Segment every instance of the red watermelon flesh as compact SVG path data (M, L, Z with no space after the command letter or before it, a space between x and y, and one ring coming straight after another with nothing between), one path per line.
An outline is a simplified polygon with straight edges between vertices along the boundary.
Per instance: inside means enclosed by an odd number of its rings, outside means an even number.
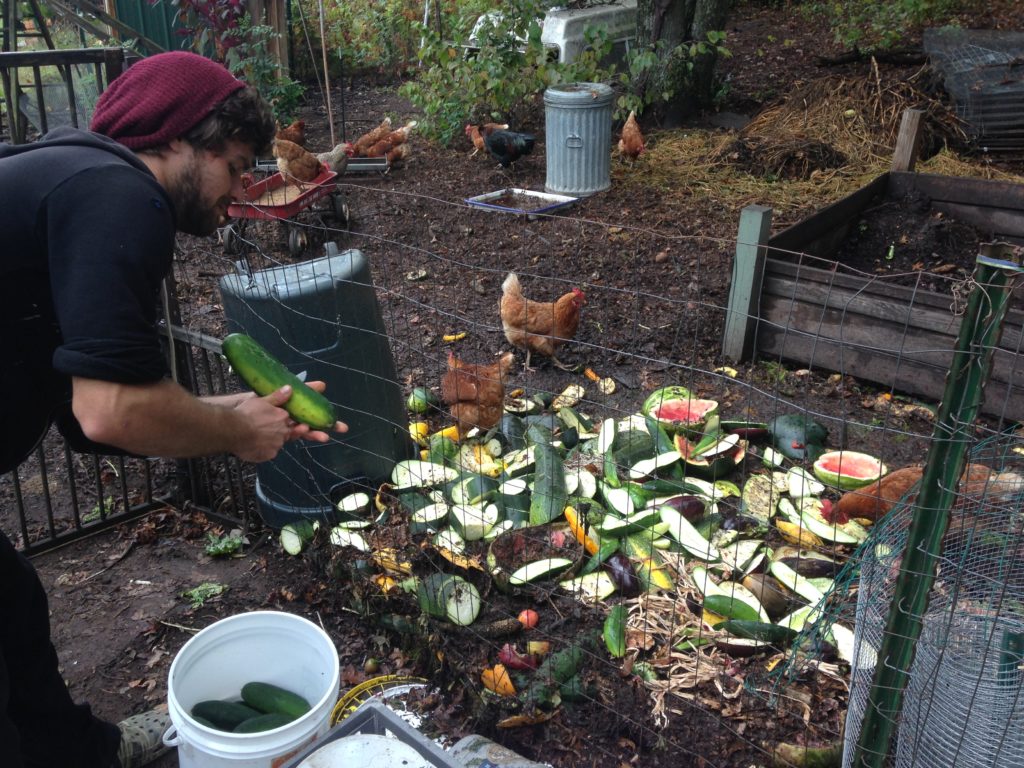
M658 420L686 425L699 424L704 422L707 418L717 407L718 402L710 400L694 399L690 400L673 400L663 401L660 405L653 409L651 415Z

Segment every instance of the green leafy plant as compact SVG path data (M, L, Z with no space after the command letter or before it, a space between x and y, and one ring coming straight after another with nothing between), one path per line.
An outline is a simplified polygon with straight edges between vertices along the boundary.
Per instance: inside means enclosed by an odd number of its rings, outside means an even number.
M113 513L115 506L115 502L112 496L106 496L102 502L96 504L89 513L83 516L82 523L88 523L93 522Z
M466 41L466 45L452 43L436 31L421 24L416 26L424 41L419 52L420 65L413 80L402 86L400 92L425 113L420 128L425 136L446 144L461 133L467 121L497 120L521 124L530 110L537 108L537 96L550 86L565 82L590 82L607 80L614 68L602 68L601 62L611 50L611 43L603 29L592 28L585 31L586 48L572 63L561 64L541 40L542 24L547 4L533 0L510 0L499 14L493 14L477 28L473 45L468 45L470 34L478 16L475 10L456 17L453 23L454 39Z
M234 530L221 536L211 532L207 534L207 543L204 550L206 554L215 557L230 556L240 552L246 541L239 530Z
M616 117L623 118L632 110L641 113L650 106L671 101L678 93L690 91L693 83L693 74L698 58L712 55L726 58L732 54L724 45L727 33L720 31L708 31L706 40L682 44L667 51L664 41L657 41L653 47L635 50L627 57L625 69L616 76L622 94L618 97ZM718 96L725 95L722 90Z
M293 118L304 93L304 88L281 71L280 67L270 54L268 44L278 36L271 26L253 23L242 0L165 0L177 9L177 15L181 30L195 52L223 63L235 75L257 89L272 106L276 117L284 124Z
M181 596L189 600L191 609L196 609L202 607L208 601L225 593L229 588L225 585L209 582L205 582L189 590L182 592Z
M901 42L912 29L925 25L934 25L949 20L952 14L963 5L957 0L893 0L889 2L879 3L872 0L852 0L848 2L837 2L825 0L808 4L803 7L806 13L823 18L830 24L836 41L850 47L871 47L884 49L893 47Z

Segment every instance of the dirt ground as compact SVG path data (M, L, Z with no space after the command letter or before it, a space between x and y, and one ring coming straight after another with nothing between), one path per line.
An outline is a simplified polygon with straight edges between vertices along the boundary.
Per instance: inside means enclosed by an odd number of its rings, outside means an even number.
M662 698L661 719L652 715L654 696L637 675L600 662L584 678L591 687L584 702L563 705L549 721L505 730L497 727L507 709L479 695L478 672L502 643L522 636L488 639L429 623L424 634L411 634L379 619L382 614L406 615L391 603L384 612L351 569L352 553L318 545L297 559L282 554L273 532L254 532L240 557L212 558L203 551L208 532L224 532L201 516L169 509L108 533L75 543L34 559L51 599L55 643L72 693L112 720L166 701L168 666L194 632L225 616L256 609L284 610L305 616L326 628L339 649L343 691L378 674L429 677L432 686L411 704L428 716L423 730L453 740L468 733L484 733L526 756L556 766L745 766L769 764L765 744L831 741L839 733L846 703L842 678L805 674L791 683L780 707L770 706L763 694L767 655L736 658L712 652L697 664L712 670L696 687ZM526 292L559 294L578 282L589 286L583 325L565 357L615 380L617 391L599 401L607 414L634 412L646 392L677 377L682 366L710 372L725 362L719 356L737 218L710 197L680 199L644 185L645 162L630 166L612 158L611 189L577 203L560 218L535 220L466 208L463 199L508 187L542 190L546 179L543 137L534 152L507 171L459 143L446 150L415 140L413 157L387 174L347 174L339 185L352 214L351 232L324 232L312 218L304 258L316 257L325 235L368 253L403 388L437 384L448 348L443 334L468 331L455 350L463 358L482 363L506 347L496 312L501 280L511 268L523 275ZM684 130L725 130L798 85L827 74L863 75L869 61L822 69L815 57L839 52L794 9L741 4L730 23L728 46L734 55L721 66L731 88L721 112L703 116ZM770 395L782 394L819 413L848 412L857 423L872 423L877 392L859 383L750 365L737 367L748 391L717 379L692 378L732 406L732 414L763 418L771 412ZM225 325L215 285L236 258L215 241L183 239L176 274L188 329L220 336ZM543 638L563 645L599 629L600 614L554 595L506 598L482 582L488 619L509 618L526 606L538 608ZM375 125L383 115L416 117L391 88L356 82L331 93L335 111L344 103L348 139ZM919 460L931 425L925 416L911 412L903 424L908 439L884 442L867 429L857 433L856 449L883 455L890 467ZM254 246L248 257L255 267L291 262L285 226L259 222L244 229ZM514 369L509 386L554 393L585 378L541 363L533 373ZM328 149L330 135L325 106L312 96L304 111L311 147ZM925 269L961 259L946 246L967 239L962 258L972 259L977 242L961 233L937 241ZM228 589L197 607L181 593L207 581ZM910 70L880 65L881 76L899 80ZM541 110L533 123L515 127L543 132ZM1004 166L1019 173L1024 166L1020 158L1008 158ZM652 125L644 127L655 144L663 135ZM893 266L869 261L863 271ZM157 766L177 765L170 755ZM991 12L986 26L1003 17Z

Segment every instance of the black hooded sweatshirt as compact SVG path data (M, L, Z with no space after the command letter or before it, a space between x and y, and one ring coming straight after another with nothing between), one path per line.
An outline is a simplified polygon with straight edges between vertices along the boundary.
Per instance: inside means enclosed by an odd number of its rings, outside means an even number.
M160 283L170 270L175 236L174 213L170 199L150 171L131 151L102 135L64 127L31 144L13 146L0 144L0 419L5 434L0 444L0 473L10 470L28 455L54 420L74 447L89 448L70 412L70 379L74 376L131 384L156 382L166 374L166 364L157 330Z

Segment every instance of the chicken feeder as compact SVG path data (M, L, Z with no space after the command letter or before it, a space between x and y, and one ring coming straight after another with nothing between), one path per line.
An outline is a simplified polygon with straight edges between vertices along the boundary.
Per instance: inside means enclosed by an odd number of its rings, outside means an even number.
M546 177L545 190L552 193L577 196L585 196L610 188L611 131L613 90L608 86L600 83L572 83L549 87L544 93L545 115Z
M257 341L294 373L327 383L326 396L334 403L338 417L350 430L324 444L298 440L287 444L275 459L256 465L256 495L261 516L268 526L277 528L301 518L337 519L336 502L350 491L365 490L371 494L380 482L389 478L395 462L411 457L414 449L405 427L406 417L403 400L367 261L359 250L338 251L335 243L326 243L326 257L249 273L245 268L221 278L220 289L229 331L245 333Z

